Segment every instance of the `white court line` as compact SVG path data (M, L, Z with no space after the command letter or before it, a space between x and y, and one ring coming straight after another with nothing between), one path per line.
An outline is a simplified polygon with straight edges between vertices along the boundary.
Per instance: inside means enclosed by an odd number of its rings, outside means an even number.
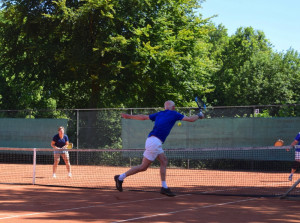
M260 198L249 198L251 199L247 199L235 201L223 203L216 204L203 206L201 207L185 209L169 212L158 214L146 216L134 218L122 220L113 222L114 223L126 222L136 220L148 218L158 217L159 216L163 216L171 214L173 214L181 212L196 210L206 208L216 207L219 206L223 206L225 205L238 203L248 201L259 199Z
M202 193L204 194L208 194L218 192L229 191L233 191L237 189L234 187L232 187L232 188L220 190L206 191ZM286 181L288 182L281 182L271 183L264 185L263 186L275 186L277 185L288 184L291 182ZM258 185L254 186L240 187L238 188L240 189L247 189L255 187L263 187L261 186L263 185ZM290 185L286 185L288 186Z
M7 219L17 218L22 217L32 216L37 215L49 213L55 213L60 212L77 210L91 208L108 206L124 204L127 204L141 202L148 201L165 199L169 197L164 196L164 197L153 198L151 199L146 199L131 201L118 202L109 204L105 204L86 206L74 208L62 209L51 211L39 212L35 212L28 214L15 215L11 215L6 217L0 217L0 220ZM175 197L189 196L192 194L183 194L185 195L179 195Z

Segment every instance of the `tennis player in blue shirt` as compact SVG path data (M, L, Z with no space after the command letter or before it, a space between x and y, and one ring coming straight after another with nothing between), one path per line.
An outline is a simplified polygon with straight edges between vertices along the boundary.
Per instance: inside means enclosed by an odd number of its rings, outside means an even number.
M293 175L296 171L297 169L300 165L300 148L296 148L295 153L295 160L292 167L291 172L291 173L288 179L291 181L292 181ZM300 132L299 132L292 143L291 142L291 147L294 147L296 145L300 145Z
M165 101L164 106L165 110L153 114L147 115L139 115L121 114L122 118L128 119L143 120L151 120L155 122L153 129L149 134L145 144L145 150L143 156L144 156L141 164L133 167L126 172L120 175L115 175L114 179L116 183L116 188L121 192L123 191L122 184L124 179L129 176L135 174L139 172L146 171L151 164L155 159L158 159L160 163L160 172L162 184L160 193L169 196L176 196L168 187L166 183L166 168L168 162L163 150L162 146L174 125L178 120L193 122L199 119L203 119L204 117L201 111L198 115L189 116L185 116L175 111L175 103L172 101Z
M64 127L62 126L58 128L58 134L54 135L54 136L51 142L51 147L55 148L53 149L58 149L55 151L54 152L54 157L53 174L53 178L56 178L56 173L57 167L60 161L60 155L64 159L68 173L68 177L72 177L71 171L71 167L69 157L69 153L66 151L57 151L59 149L65 149L67 148L69 144L69 140L67 135L65 134L64 133Z

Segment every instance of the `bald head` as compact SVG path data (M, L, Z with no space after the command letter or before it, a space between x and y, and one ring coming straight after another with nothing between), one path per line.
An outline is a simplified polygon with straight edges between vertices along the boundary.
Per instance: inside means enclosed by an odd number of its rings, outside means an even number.
M167 110L175 110L175 103L173 101L169 100L164 103L164 108Z

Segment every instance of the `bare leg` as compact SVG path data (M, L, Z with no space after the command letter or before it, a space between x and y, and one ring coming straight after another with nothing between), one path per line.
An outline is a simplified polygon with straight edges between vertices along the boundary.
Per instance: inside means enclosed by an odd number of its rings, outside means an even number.
M170 196L172 197L177 195L172 192L171 193L170 187L169 189L166 183L166 171L168 162L167 158L164 153L160 154L159 154L157 158L160 162L160 172L162 184L162 187L160 193L166 195L166 196Z
M296 172L297 168L300 164L300 160L296 159L294 164L291 170L291 174L294 174Z
M144 157L141 164L133 167L123 174L119 175L115 175L114 179L116 183L116 187L121 193L123 190L122 185L124 178L135 174L139 172L146 171L151 164L153 162Z
M294 174L296 171L297 170L292 168L291 170L291 174Z
M60 158L60 154L54 154L54 161L53 170L53 174L55 174L57 169L58 163L59 165Z
M141 164L137 166L135 166L130 169L125 173L126 175L127 178L128 176L133 175L139 172L146 171L151 164L153 162L144 157L142 161L142 164Z
M69 154L61 154L65 162L68 173L71 173L71 166L69 160Z
M166 170L168 162L167 158L164 153L160 154L159 154L157 158L160 162L160 169L161 181L166 181Z
M292 181L293 175L296 171L298 166L300 165L300 160L295 160L294 164L293 162L293 167L291 168L291 172L289 178L288 177L289 181Z

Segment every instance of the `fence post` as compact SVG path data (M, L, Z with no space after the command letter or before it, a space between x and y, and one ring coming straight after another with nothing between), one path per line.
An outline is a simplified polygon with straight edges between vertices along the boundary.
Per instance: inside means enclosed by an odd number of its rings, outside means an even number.
M35 181L36 171L36 148L34 148L33 153L33 175L32 184L35 185Z
M77 118L76 134L76 140L77 144L76 148L79 149L79 110L76 110ZM78 166L78 153L77 151L76 158L77 156L77 162L76 160Z
M76 140L77 146L76 146L78 150L79 146L79 110L76 110L77 119L76 130Z

